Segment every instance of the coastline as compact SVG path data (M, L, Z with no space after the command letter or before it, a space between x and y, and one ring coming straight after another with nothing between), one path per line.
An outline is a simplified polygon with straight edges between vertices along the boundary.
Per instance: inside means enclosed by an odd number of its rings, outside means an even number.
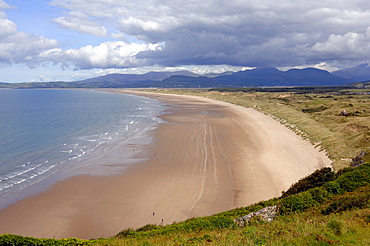
M78 175L112 175L132 164L144 161L136 155L151 144L152 134L147 134L151 129L155 129L162 120L157 117L165 109L159 101L153 99L123 94L116 94L93 90L60 90L54 89L49 91L43 90L16 90L8 93L8 102L4 103L5 97L0 100L4 105L2 111L14 113L5 113L0 132L1 138L4 144L1 148L2 159L0 165L0 210L18 201L46 190L50 185ZM125 159L125 165L116 165L121 159ZM29 110L22 112L22 108L35 109L36 112ZM43 100L46 101L53 100L49 103L39 103ZM34 98L47 98L38 100L33 103ZM12 111L10 105L18 105ZM17 121L17 117L22 117L23 121ZM119 156L114 153L122 152Z
M119 92L149 97L163 101L169 107L161 117L167 122L152 131L156 143L145 151L145 156L152 156L149 160L129 167L121 174L110 176L77 176L57 184L44 193L23 200L0 211L0 233L9 233L37 237L52 237L59 238L66 237L93 238L113 236L125 228L136 228L148 224L167 224L198 216L204 216L246 205L278 196L293 183L318 168L330 165L330 160L321 152L275 120L254 110L226 103L203 98L117 90ZM116 165L125 165L124 160Z

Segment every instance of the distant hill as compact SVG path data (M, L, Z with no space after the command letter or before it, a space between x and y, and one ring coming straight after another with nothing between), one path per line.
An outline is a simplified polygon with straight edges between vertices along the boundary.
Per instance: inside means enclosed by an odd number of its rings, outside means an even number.
M14 85L10 83L2 82L0 82L0 88L10 88L14 87Z
M358 66L350 68L343 69L332 72L333 75L340 76L351 80L354 82L370 81L370 69L369 64L365 63L367 64L362 64Z
M285 86L322 86L343 85L351 83L351 80L337 76L323 70L313 68L297 69L293 69L286 71L281 71L276 68L268 67L266 68L260 68L232 73L222 74L218 76L207 77L205 76L192 77L186 76L180 76L174 75L160 82L157 82L158 87L191 87L195 88L200 87L259 87L264 86L268 87Z
M219 74L211 74L201 75L193 73L189 71L163 72L149 72L145 74L111 74L79 81L69 82L49 82L0 84L0 87L37 88L146 88L150 87L165 88L194 88L239 87L281 87L304 86L336 86L348 84L354 82L350 78L346 78L334 75L326 71L314 68L294 69L283 71L273 67L266 67L236 72L227 72Z
M189 71L176 71L174 72L150 72L143 74L110 74L93 78L73 82L74 84L79 85L88 85L96 87L105 87L108 85L111 87L141 87L141 84L146 85L148 82L161 81L171 76L181 75L186 76L192 77L197 75Z

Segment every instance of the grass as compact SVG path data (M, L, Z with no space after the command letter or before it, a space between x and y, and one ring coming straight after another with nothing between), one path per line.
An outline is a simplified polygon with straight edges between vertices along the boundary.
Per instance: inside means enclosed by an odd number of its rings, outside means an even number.
M294 92L255 92L200 90L159 90L157 92L195 95L228 102L247 107L252 107L274 118L326 152L333 161L335 172L325 169L319 170L309 176L302 179L290 189L284 193L283 197L260 202L247 207L243 207L206 217L194 218L167 226L153 225L147 225L138 229L125 229L115 237L92 240L68 239L57 240L53 239L39 239L10 235L0 235L0 245L98 245L102 246L111 245L370 245L370 165L366 164L355 168L349 167L352 159L362 151L370 152L370 120L370 99L368 95L355 94L359 91L337 91L331 94L326 91L325 94L298 94ZM269 223L255 219L245 227L238 227L232 220L271 205L279 205L279 214L273 222ZM346 110L351 116L338 116L342 110ZM365 162L370 162L368 153L363 158Z

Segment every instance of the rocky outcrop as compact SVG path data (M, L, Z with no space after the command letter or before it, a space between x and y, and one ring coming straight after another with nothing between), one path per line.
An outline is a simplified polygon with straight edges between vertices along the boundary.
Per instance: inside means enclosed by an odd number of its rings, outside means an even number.
M365 163L365 160L362 158L368 153L362 150L359 155L358 155L354 158L352 159L352 163L349 165L352 167L356 167L361 165Z
M238 218L234 220L240 227L245 226L253 219L257 217L258 218L264 221L269 222L273 221L273 219L277 216L278 210L278 209L277 205L274 206L266 207L262 209L255 212L249 213L249 214L242 217Z

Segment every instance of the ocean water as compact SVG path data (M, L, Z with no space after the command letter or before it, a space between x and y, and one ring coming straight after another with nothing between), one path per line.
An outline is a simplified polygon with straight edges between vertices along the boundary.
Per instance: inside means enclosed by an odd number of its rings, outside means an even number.
M153 140L149 132L154 129L162 122L158 117L165 108L159 101L142 97L88 90L18 90L0 89L0 209L9 205L60 180L68 178L74 175L100 175L113 174L121 171L126 167L135 163L135 157L143 146L151 144ZM117 165L125 162L124 166Z

